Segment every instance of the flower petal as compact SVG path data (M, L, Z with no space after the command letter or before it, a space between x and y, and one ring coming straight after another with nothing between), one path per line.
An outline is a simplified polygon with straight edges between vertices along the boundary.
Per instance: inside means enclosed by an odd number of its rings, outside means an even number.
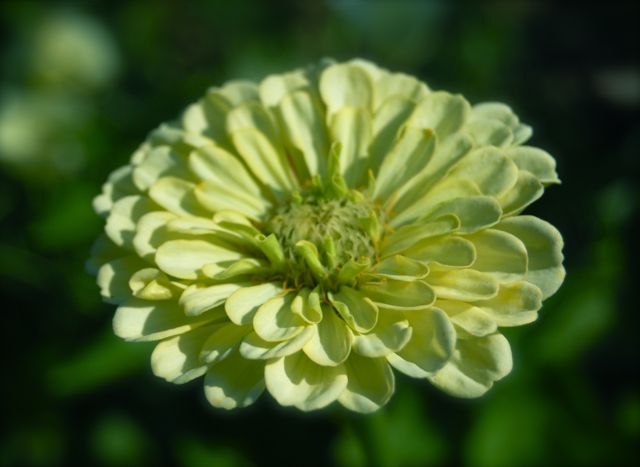
M373 91L370 77L366 71L355 65L346 63L332 65L326 68L321 74L319 84L319 89L323 100L327 107L328 117L344 107L357 107L369 109L372 103L372 97Z
M125 252L111 241L109 237L103 233L98 236L98 237L91 247L91 256L85 263L85 268L88 273L92 275L97 275L99 270L102 265L115 259L122 258Z
M219 362L227 358L238 348L242 341L251 331L250 326L238 326L232 323L227 322L220 325L210 334L208 338L203 344L199 353L199 358L204 362L208 364Z
M513 134L510 128L506 125L498 120L484 117L486 118L472 118L467 125L465 129L472 135L475 141L478 146L484 146L505 147L512 143L513 139Z
M210 89L209 94L216 94L223 98L231 107L236 107L248 103L259 102L259 91L258 87L254 82L246 80L234 80L227 83L223 86L219 88Z
M235 353L224 360L211 367L206 374L204 384L205 395L208 401L215 407L229 410L234 408L250 406L264 392L264 362L256 360L250 360L243 358L239 353Z
M393 372L385 359L380 357L376 359L363 357L353 354L345 364L348 380L347 386L338 399L343 406L351 410L362 413L370 413L376 411L387 403L395 391L395 380Z
M454 215L446 215L432 220L426 220L403 226L384 239L381 246L381 257L388 257L395 254L403 252L410 247L422 240L447 234L456 231L460 225L460 221L458 217Z
M513 128L512 127L513 139L512 145L516 146L520 145L527 141L531 137L533 133L533 129L529 126L524 124L520 124Z
M202 270L203 274L209 278L219 281L232 279L237 280L242 277L254 276L271 271L265 262L252 258L242 258L232 263L220 272L220 265L214 263L203 266Z
M170 219L167 224L167 231L181 234L183 239L185 236L218 235L224 233L230 234L220 238L233 242L234 244L241 235L231 236L229 230L223 227L212 219L199 217L175 217L174 219ZM252 236L259 232L257 231L251 234ZM238 214L243 219L247 218ZM247 243L243 243L243 246L247 246ZM216 213L215 217L221 213ZM231 211L222 211L226 213Z
M258 309L268 301L281 293L282 289L274 283L265 283L259 285L248 287L243 287L231 294L225 302L225 310L230 320L238 325L243 325L251 323Z
M183 115L182 124L186 131L191 134L201 134L205 136L215 143L226 148L232 147L225 129L226 115L231 106L227 100L221 96L219 89L211 88L204 97L199 100L196 106L188 107Z
M415 105L413 100L397 96L388 99L379 107L374 116L373 123L373 136L369 151L370 166L374 174L378 175L381 164L395 143L400 130L413 112Z
M285 264L285 255L281 245L276 236L273 233L265 237L262 233L257 235L253 238L258 247L263 254L269 261L274 269L281 271Z
M506 149L505 154L512 159L521 170L525 170L531 173L535 176L544 184L551 184L560 183L556 170L556 163L554 158L545 151L537 148L526 146L518 146Z
M359 291L347 286L342 286L337 294L329 293L329 300L340 315L352 329L361 332L368 332L374 327L377 321L378 313L377 307L364 295Z
M368 168L368 147L371 140L372 126L370 114L367 110L360 108L343 107L333 116L329 127L333 141L339 142L341 150L339 155L340 171L349 187L358 187L365 181Z
M223 183L233 187L235 195L247 194L257 198L261 197L260 187L247 171L245 167L237 157L220 147L212 144L200 148L192 152L189 157L189 167L196 174L200 180L211 182L215 184Z
M372 268L371 273L378 277L392 279L396 280L411 281L425 277L429 273L429 268L423 263L400 255L396 255L387 258L378 263Z
M244 284L230 283L204 287L198 284L194 284L188 287L182 294L179 301L187 316L196 316L225 303L228 297L238 290L243 287Z
M306 324L299 316L292 312L291 307L291 303L295 295L289 292L288 294L274 297L259 307L253 319L253 326L257 335L266 341L275 342L281 341L289 339L302 332L305 328Z
M161 270L170 275L178 278L185 279L194 280L203 276L202 269L203 266L211 263L220 264L220 272L224 271L226 262L235 261L243 256L239 253L228 249L222 246L217 245L210 241L196 240L173 240L164 243L157 249L155 257L156 263Z
M486 102L474 106L472 110L472 121L487 120L492 122L497 121L506 126L510 131L512 138L509 143L512 146L518 146L527 140L532 135L532 129L528 126L520 123L518 118L513 112L510 107L504 104L495 102ZM487 144L492 144L490 140Z
M385 356L393 352L397 352L405 346L411 337L412 333L412 329L403 313L380 309L378 321L375 327L368 334L356 334L353 341L353 349L359 354L363 356L372 358Z
M423 100L419 102L414 111L408 124L413 127L425 129L429 128L433 130L439 139L443 139L447 136L459 130L464 124L467 119L470 112L470 107L467 101L461 95L454 95L444 92L435 92L427 95Z
M456 332L448 317L443 311L436 308L405 313L413 332L410 340L399 352L387 355L388 362L401 372L413 377L422 378L434 373L444 366L452 355L456 340Z
M484 196L469 196L471 197L457 198L442 203L429 212L425 217L428 219L436 219L447 214L452 214L458 217L460 221L459 233L472 233L484 228L494 225L499 221L502 214L500 206L493 198Z
M563 242L561 235L551 224L532 216L519 216L506 219L493 228L510 233L519 239L526 246L528 259L528 271L525 279L539 288L542 292L542 298L545 299L554 294L563 282L565 275L565 271L562 264L564 259L562 254Z
M426 263L436 263L439 265L456 268L461 267L468 267L472 265L476 259L476 249L473 243L463 237L455 236L446 236L422 241L405 251L404 254L411 259Z
M438 300L435 305L446 312L452 322L457 326L461 328L468 333L475 336L483 336L494 333L497 328L496 322L491 315L487 313L481 308L465 302L445 300Z
M367 283L360 287L360 292L369 299L382 307L390 309L399 310L422 309L431 305L435 300L435 295L433 289L427 284L419 279L411 282L389 279L385 281L377 283ZM360 332L365 332L369 330L357 330Z
M158 340L183 333L202 325L225 317L221 310L216 310L194 317L186 317L179 305L173 301L156 301L152 302L135 298L125 302L117 309L113 319L113 327L116 335L128 341L147 341Z
M383 75L374 82L374 109L376 109L388 99L395 97L401 97L415 101L419 101L426 97L430 92L427 86L413 77L402 73L389 73Z
M493 334L485 337L474 337L466 339L459 339L456 348L454 355L445 367L429 378L435 386L452 395L459 397L472 398L481 396L492 386L494 382L506 376L512 369L512 358L511 351L508 341L500 334Z
M420 209L413 205L422 205L433 196L432 190L439 181L446 179L446 175L455 164L469 153L473 146L473 142L470 137L463 133L456 133L443 140L438 139L433 153L428 164L403 187L403 193L394 204L394 210L406 218L419 217ZM410 213L403 213L407 209Z
M196 239L202 237L212 243L246 252L259 253L259 247L256 237L261 233L252 226L246 217L234 211L218 211L212 219L197 217L180 217L169 219L164 229L156 231L152 235L153 245L159 245L169 240L180 239ZM231 216L238 218L233 220Z
M424 167L428 164L435 147L435 140L433 131L429 129L413 128L406 128L401 134L394 146L384 159L376 179L373 195L374 199L387 200L396 190L400 190L398 196L403 192L402 187Z
M287 73L274 75L270 75L263 79L259 86L259 92L261 101L268 107L272 107L276 106L288 95L300 89L307 89L311 86L306 70L300 69Z
M115 244L126 249L133 250L133 240L135 233L137 221L145 214L154 210L155 206L148 198L136 195L124 197L115 202L106 221L105 232Z
M509 281L522 279L527 272L527 251L524 244L516 237L506 232L492 229L487 229L466 237L475 246L476 254L476 259L472 267L475 270L490 274L500 281Z
M300 333L290 339L275 343L263 340L253 331L245 337L240 345L240 352L245 358L252 359L267 359L278 358L293 354L299 351L307 344L313 333L312 327L308 326Z
M151 365L154 375L176 384L182 384L201 376L207 371L207 366L200 361L199 357L202 346L204 342L217 327L216 325L199 327L184 334L166 339L157 344L151 355Z
M187 152L193 148L212 143L208 136L204 136L186 131L178 122L172 122L170 123L163 123L149 134L148 139L149 143L154 146L170 145L182 152Z
M107 182L103 184L101 194L95 197L92 202L92 207L97 214L103 217L107 217L116 201L124 197L131 195L140 195L139 191L133 182L132 177L132 168L129 164L117 169L109 175Z
M323 317L320 322L310 327L313 330L310 338L303 348L305 354L317 364L325 366L335 366L345 361L350 354L353 337L351 333L343 321L339 318L331 307L325 305L323 308Z
M138 220L133 241L133 246L138 255L146 260L152 260L158 247L163 243L174 238L166 229L167 223L176 218L176 215L165 211L154 211L144 215Z
M190 179L191 175L186 168L183 158L168 146L162 146L154 148L150 151L142 163L135 167L132 174L133 181L140 190L145 191L154 184L156 180L163 176L173 176L179 178Z
M190 168L198 174L203 181L194 188L194 195L203 206L212 211L219 211L227 209L234 210L247 216L256 219L261 217L270 205L263 197L258 185L248 173L243 165L236 157L219 147L209 145L192 152L189 159Z
M168 300L177 297L182 290L175 284L171 283L168 277L162 272L155 268L145 268L139 270L133 274L128 282L131 291L135 297L147 300Z
M297 91L285 96L279 105L279 116L286 135L288 144L294 148L293 159L299 178L303 180L318 174L322 175L326 174L327 166L326 156L329 151L329 143L320 102L307 91ZM302 157L296 157L296 151L300 153Z
M100 292L105 302L114 304L118 304L131 298L132 294L129 285L129 280L135 272L145 267L145 263L135 256L127 256L106 263L100 267L97 276L97 284L100 288Z
M451 322L446 314L441 310L433 307L428 310L422 310L405 313L413 332L410 340L398 353L401 357L414 363L424 370L430 373L441 367L451 356L456 340L456 334Z
M186 180L170 176L166 176L157 180L149 189L149 195L152 200L167 210L177 215L196 216L206 217L210 216L210 212L205 209L198 201L194 193L195 184Z
M433 289L438 298L456 300L468 301L488 299L495 297L499 289L499 283L492 275L469 269L456 269L447 271L433 271L424 279Z
M494 119L510 127L515 127L519 122L518 118L509 106L499 102L483 102L473 106L471 114L473 120L488 119Z
M537 311L542 307L542 294L539 288L525 281L521 281L508 284L502 284L496 297L488 300L474 302L475 306L479 307L496 322L498 326L517 326L529 323L537 319Z
M227 117L227 128L236 149L253 174L276 194L290 191L296 188L296 182L286 158L280 137L275 127L271 117L262 106L253 103L237 107L230 111Z
M204 109L203 100L190 105L185 109L181 117L180 122L183 128L187 133L191 133L197 135L204 135L207 131L209 127L209 123L207 120L207 116Z
M498 200L502 208L504 217L510 216L520 212L530 204L542 196L544 189L542 183L534 175L527 171L519 170L518 177L516 184L511 189L500 196Z
M316 324L322 320L323 314L320 303L320 299L318 291L318 287L312 291L307 288L301 289L291 305L292 312L298 315L306 322L310 324Z
M372 62L364 59L359 58L355 58L348 61L347 64L355 66L365 71L371 81L371 82L375 82L385 75L388 74L387 70L382 69Z
M518 177L518 168L515 163L498 149L493 147L483 147L473 151L461 160L453 169L447 177L466 179L474 182L480 189L483 194L489 196L497 197L506 192L515 185Z
M267 389L280 405L287 406L295 406L304 411L308 411L322 408L335 401L347 386L348 380L344 365L332 366L322 366L315 363L301 351L292 355L269 361L265 368L265 381Z

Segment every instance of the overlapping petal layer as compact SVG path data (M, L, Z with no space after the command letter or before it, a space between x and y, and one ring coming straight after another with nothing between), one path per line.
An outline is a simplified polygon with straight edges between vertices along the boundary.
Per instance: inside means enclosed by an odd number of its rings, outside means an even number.
M266 78L258 84L238 80L210 90L177 121L159 126L133 155L129 164L112 173L93 205L106 221L105 234L96 245L92 260L103 299L118 306L114 319L114 333L128 341L159 341L151 359L154 374L178 384L204 375L205 394L211 405L228 409L250 405L265 389L282 405L313 411L336 401L352 411L371 412L386 404L394 392L394 369L416 378L425 378L446 392L461 397L477 397L511 371L511 349L499 329L535 321L543 300L553 294L564 280L562 237L548 222L520 213L541 195L546 185L558 183L554 159L542 150L524 145L532 131L504 104L488 103L472 106L461 96L432 90L411 76L390 72L363 60L329 63Z

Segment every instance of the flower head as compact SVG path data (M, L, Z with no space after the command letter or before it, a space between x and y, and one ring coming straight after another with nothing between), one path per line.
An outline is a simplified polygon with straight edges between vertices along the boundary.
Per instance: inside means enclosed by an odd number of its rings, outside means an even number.
M104 299L119 305L114 318L115 334L129 341L159 341L150 359L155 375L180 384L203 375L207 399L216 407L233 408L251 405L265 389L281 404L309 411L337 401L350 410L369 413L385 404L394 392L394 369L413 377L426 379L448 393L463 397L478 397L512 369L510 346L498 329L533 322L543 300L555 292L564 278L561 236L550 224L520 212L541 195L545 186L558 182L553 158L541 149L521 145L532 135L505 104L490 103L470 106L462 96L433 91L412 77L383 70L368 62L357 60L345 63L329 63L266 78L258 84L237 81L209 90L201 100L188 107L179 121L159 126L133 155L130 164L113 172L94 205L106 219L106 235L97 243L93 260Z

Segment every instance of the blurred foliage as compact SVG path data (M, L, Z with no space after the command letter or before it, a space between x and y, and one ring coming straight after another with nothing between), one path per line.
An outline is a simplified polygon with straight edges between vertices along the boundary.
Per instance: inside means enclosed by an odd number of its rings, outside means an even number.
M296 2L292 1L93 2L63 3L14 0L0 3L0 286L4 310L6 363L0 441L0 466L102 465L107 466L170 465L186 466L301 465L382 466L448 465L640 465L640 394L638 380L638 312L631 296L638 280L640 111L640 8L633 2L563 6L535 2L355 1ZM507 102L537 131L532 142L556 155L563 185L551 188L529 211L557 225L566 241L567 284L545 305L538 321L528 327L505 330L513 346L515 371L479 401L454 400L423 384L398 376L397 393L386 409L370 416L355 416L333 408L306 416L279 407L266 396L250 409L226 414L208 407L198 381L176 388L153 378L148 365L149 346L125 344L110 334L111 306L101 304L92 277L84 273L84 263L102 222L91 212L90 201L110 171L124 163L148 130L174 117L209 86L234 78L253 78L312 62L324 56L369 58L388 68L416 74L434 87L462 93L472 101L495 100Z

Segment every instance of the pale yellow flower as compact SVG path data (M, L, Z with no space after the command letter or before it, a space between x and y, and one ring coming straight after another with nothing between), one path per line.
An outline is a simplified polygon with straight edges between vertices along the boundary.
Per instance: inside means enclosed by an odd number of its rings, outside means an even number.
M394 391L394 369L413 377L426 379L448 393L463 397L478 397L512 369L510 346L498 329L533 322L543 300L555 292L564 278L561 236L550 224L520 212L543 193L544 186L558 182L553 158L540 149L522 145L532 133L505 105L492 103L470 106L462 96L432 90L411 76L388 72L368 62L357 60L345 63L330 63L265 78L261 83L233 82L210 90L200 101L188 107L179 121L158 127L133 156L130 164L112 173L94 208L106 218L106 235L97 245L93 263L100 266L97 278L105 300L119 305L113 322L116 335L131 341L160 340L151 358L154 374L179 384L204 375L205 396L216 407L232 408L251 405L265 389L282 405L311 411L337 401L348 409L368 413L386 404Z

